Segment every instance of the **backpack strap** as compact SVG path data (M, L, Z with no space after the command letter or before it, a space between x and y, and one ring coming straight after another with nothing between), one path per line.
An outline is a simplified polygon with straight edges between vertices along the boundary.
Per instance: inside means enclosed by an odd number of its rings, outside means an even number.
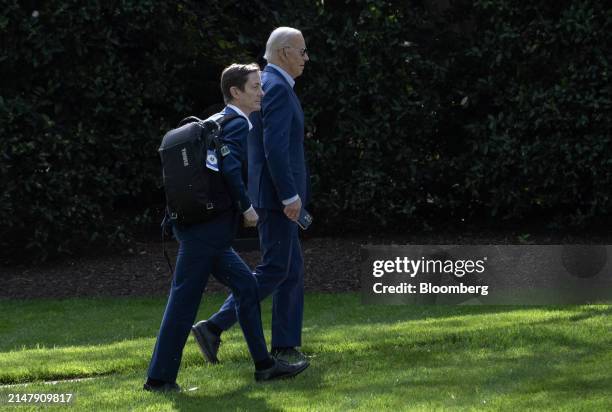
M237 114L227 114L229 115L224 115L219 119L218 123L222 129L228 122L229 122L234 119L243 116L241 116Z
M178 128L188 123L198 122L202 122L202 120L197 117L193 116L190 116L183 119L178 123L177 128Z
M166 207L163 219L161 223L161 234L162 250L170 271L170 276L173 276L174 269L173 268L166 248L165 241L166 237L172 234L171 226L171 222L169 214L167 207Z
M223 116L215 122L218 126L218 130L214 133L210 134L210 141L206 143L208 147L211 142L214 146L214 147L218 154L220 154L222 158L229 154L229 150L226 145L221 142L220 137L224 126L233 120L242 116L235 114L229 114Z
M190 116L183 119L177 124L177 128L189 123L193 123L196 122L201 124L205 124L211 122L216 123L219 127L221 129L229 122L234 119L241 116L237 114L229 114L222 116L218 121L205 121L195 116Z
M216 126L217 130L209 134L211 140L204 142L207 148L213 145L215 150L224 158L229 152L227 147L220 142L219 137L224 126L231 121L241 116L237 114L227 114L229 115L224 115L217 120L203 120L195 116L190 116L183 119L178 123L177 128L189 123L198 122L202 127L202 136L213 127Z

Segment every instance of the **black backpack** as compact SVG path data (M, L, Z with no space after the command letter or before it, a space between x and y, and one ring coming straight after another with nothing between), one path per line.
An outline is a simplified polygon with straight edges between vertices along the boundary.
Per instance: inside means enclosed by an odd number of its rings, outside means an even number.
M162 165L163 179L167 205L167 218L173 223L184 225L206 222L232 207L232 201L228 190L220 172L213 171L206 167L206 153L212 150L216 155L217 165L220 170L222 160L230 151L220 140L223 125L240 116L231 114L220 118L216 121L212 120L205 121L192 116L182 120L175 129L170 130L163 138L159 151Z

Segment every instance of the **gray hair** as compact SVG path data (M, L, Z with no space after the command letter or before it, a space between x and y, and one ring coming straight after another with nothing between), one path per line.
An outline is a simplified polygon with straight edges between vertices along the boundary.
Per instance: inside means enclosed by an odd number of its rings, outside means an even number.
M267 41L266 45L266 49L264 57L267 61L273 60L274 52L283 47L288 46L291 38L297 35L301 35L300 31L294 28L288 27L279 27L272 31Z

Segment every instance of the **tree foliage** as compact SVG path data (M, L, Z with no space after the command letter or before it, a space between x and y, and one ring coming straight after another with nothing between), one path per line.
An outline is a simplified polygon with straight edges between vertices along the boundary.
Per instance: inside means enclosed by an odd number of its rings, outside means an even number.
M0 15L0 179L2 188L0 241L4 255L43 257L74 252L87 245L116 243L128 237L133 223L150 221L163 205L157 149L162 135L181 118L193 114L205 116L220 107L218 80L221 69L233 61L261 63L268 32L281 24L296 27L303 31L312 58L296 87L306 112L308 153L314 193L312 209L319 223L331 233L346 227L399 229L433 227L466 220L518 222L538 215L560 227L584 227L610 215L612 102L610 64L612 45L612 10L601 1L535 1L523 4L504 0L457 1L443 11L419 1L350 0L346 1L159 2L143 0L100 1L50 0L35 9L15 0L3 0Z

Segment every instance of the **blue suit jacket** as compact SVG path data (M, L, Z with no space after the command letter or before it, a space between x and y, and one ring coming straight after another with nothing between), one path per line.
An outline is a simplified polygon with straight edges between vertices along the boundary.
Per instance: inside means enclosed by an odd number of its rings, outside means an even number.
M247 160L247 137L249 133L248 122L244 117L240 117L233 119L224 125L221 136L222 143L225 143L229 150L229 154L222 159L220 169L229 190L230 195L236 207L240 212L244 212L251 206L251 202L247 194L245 184L243 180L243 165ZM209 118L216 120L224 115L238 114L229 107L225 107L222 111Z
M254 112L250 117L253 127L248 139L248 192L254 207L269 209L283 209L282 200L290 198L298 193L304 206L308 200L308 175L304 152L304 115L299 101L293 89L278 71L266 65L262 74L262 84L264 95L260 112Z

